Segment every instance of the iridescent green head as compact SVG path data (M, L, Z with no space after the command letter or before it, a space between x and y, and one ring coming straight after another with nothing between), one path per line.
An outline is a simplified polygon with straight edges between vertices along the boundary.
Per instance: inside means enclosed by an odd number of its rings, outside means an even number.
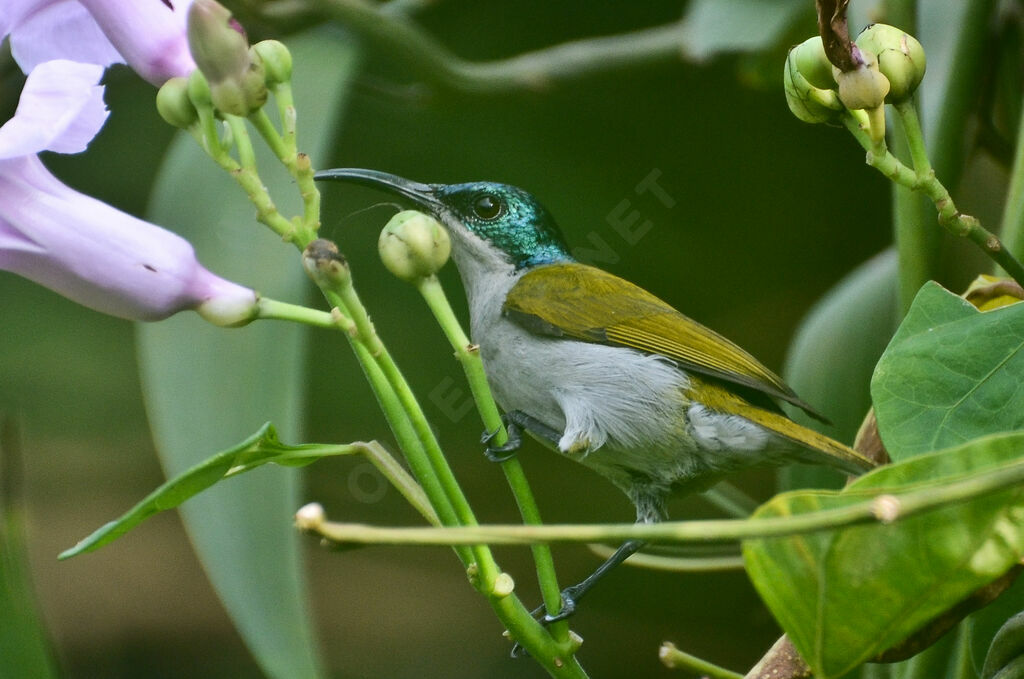
M491 182L479 182L456 184L422 184L389 174L365 169L344 168L317 172L316 179L344 181L385 189L405 197L430 213L449 229L457 252L462 239L465 247L471 245L462 229L504 254L505 258L518 269L572 259L557 224L543 206L529 193L515 186Z

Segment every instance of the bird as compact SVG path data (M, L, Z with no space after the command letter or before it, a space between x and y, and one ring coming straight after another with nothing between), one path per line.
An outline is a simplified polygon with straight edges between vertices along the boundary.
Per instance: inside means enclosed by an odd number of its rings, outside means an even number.
M753 465L799 462L828 465L855 475L871 469L875 463L853 449L787 417L778 403L790 403L818 420L827 421L768 368L736 344L685 315L638 285L574 258L554 218L531 193L515 186L493 182L426 184L372 169L340 168L317 172L316 179L359 184L398 195L432 216L449 232L452 256L467 296L472 341L478 346L490 388L510 430L510 445L488 448L489 457L498 461L516 450L520 428L564 456L598 472L625 493L635 506L637 523L664 521L666 500L673 495L703 491L734 471ZM627 540L588 578L563 590L561 610L542 616L545 624L574 615L579 600L612 569L645 545L643 540Z

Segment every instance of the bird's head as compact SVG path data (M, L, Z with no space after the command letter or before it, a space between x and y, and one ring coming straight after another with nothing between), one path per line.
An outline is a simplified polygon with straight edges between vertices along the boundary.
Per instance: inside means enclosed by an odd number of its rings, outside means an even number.
M314 176L318 180L341 181L379 188L406 198L419 209L432 215L448 230L452 239L454 260L464 272L468 265L479 267L490 262L503 262L517 270L571 259L565 242L554 220L543 206L529 193L515 186L491 182L478 182L454 184L423 184L390 174L372 170L352 168L339 168L319 172Z

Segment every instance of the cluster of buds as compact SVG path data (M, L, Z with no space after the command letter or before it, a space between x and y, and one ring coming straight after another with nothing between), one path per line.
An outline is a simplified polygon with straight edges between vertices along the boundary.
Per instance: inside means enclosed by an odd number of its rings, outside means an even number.
M835 121L843 110L876 109L886 103L897 104L907 101L915 92L923 77L926 66L925 53L920 43L912 36L897 28L884 24L874 24L863 31L851 46L854 68L845 72L832 65L826 55L821 37L812 37L791 50L787 58L784 74L784 86L790 110L801 120L812 123Z
M286 47L278 41L268 40L249 46L244 30L224 7L211 0L197 0L190 9L188 23L188 40L191 52L198 68L187 77L172 78L161 87L157 97L157 110L167 123L186 130L198 120L198 109L213 109L221 114L247 116L263 107L272 88L279 84L289 82L292 74L292 58Z

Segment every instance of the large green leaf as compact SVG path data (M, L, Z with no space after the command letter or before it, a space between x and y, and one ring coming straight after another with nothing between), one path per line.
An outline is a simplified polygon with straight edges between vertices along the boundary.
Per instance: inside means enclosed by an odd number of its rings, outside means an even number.
M238 330L213 329L193 315L180 315L165 322L139 326L138 339L142 379L149 417L160 456L168 476L180 474L201 460L206 451L226 448L272 419L288 439L300 440L306 334L298 325L260 322ZM180 508L188 532L211 581L249 648L268 675L287 679L322 676L310 620L298 539L290 523L299 502L298 479L293 472L266 468L229 484L221 484ZM187 236L209 269L279 299L301 302L308 290L297 253L253 220L255 212L235 183L199 150L192 138L182 134L173 144L159 177L151 203L150 218ZM299 124L299 145L314 159L326 157L344 88L353 65L354 51L336 32L289 40L295 63L294 87ZM301 213L292 182L258 143L260 173L284 215Z
M903 322L879 362L872 380L871 390L882 440L895 461L969 440L992 433L1024 429L1024 303L981 313L964 300L932 282L922 288Z
M889 524L878 523L791 537L745 541L744 554L751 580L799 651L821 679L840 676L901 641L972 592L1006 572L1024 553L1024 488L1017 487L960 504L956 504ZM754 518L786 516L840 507L873 497L915 489L940 489L943 484L1018 463L1024 452L1024 432L992 436L888 466L861 477L843 491L798 491L777 496L759 509Z
M851 442L870 406L869 382L874 368L896 326L896 252L890 249L865 262L839 282L805 317L790 347L783 373L787 382L803 399L823 412L834 423L830 428L799 411L790 413L797 421L847 443ZM840 474L827 468L798 465L783 469L779 480L784 488L809 487L840 487L846 479Z
M13 421L0 415L0 617L0 677L29 677L44 679L59 677L59 673L51 651L48 635L34 591L29 563L26 535L25 509L20 491L21 463Z
M187 500L223 480L270 463L292 467L308 465L324 457L359 453L363 447L358 445L334 445L314 444L288 445L281 443L273 426L269 422L246 440L195 465L183 473L165 482L118 519L108 522L71 548L61 553L59 558L64 559L95 550L115 540L154 514L177 507Z

